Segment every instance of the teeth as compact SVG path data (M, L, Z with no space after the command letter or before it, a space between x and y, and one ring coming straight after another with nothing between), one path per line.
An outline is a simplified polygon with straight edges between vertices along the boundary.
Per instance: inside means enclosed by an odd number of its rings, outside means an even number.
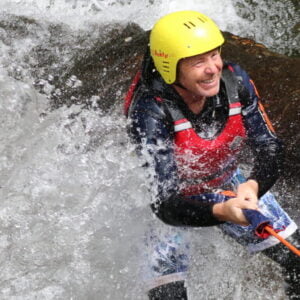
M215 80L203 80L205 81L201 81L204 83L211 83Z

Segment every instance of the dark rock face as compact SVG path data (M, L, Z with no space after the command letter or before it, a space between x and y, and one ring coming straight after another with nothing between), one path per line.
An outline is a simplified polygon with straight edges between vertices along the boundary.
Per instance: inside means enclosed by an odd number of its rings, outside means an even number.
M285 143L286 147L286 172L288 176L293 176L299 179L300 171L300 111L299 107L300 103L300 58L292 58L269 51L266 47L253 41L237 37L228 33L224 33L227 41L223 48L223 57L229 61L233 61L241 65L250 75L253 79L259 92L263 104L274 126L277 133Z
M121 105L125 94L131 81L139 67L148 42L149 32L145 32L136 24L121 25L117 24L111 24L104 26L95 26L87 31L76 32L63 25L42 24L46 33L40 43L32 48L22 62L23 66L35 81L36 88L49 97L51 110L63 105L77 104L88 109L100 109L104 112L108 112L117 105ZM283 139L286 145L287 159L287 177L299 178L300 172L300 134L298 130L300 126L299 116L300 74L300 58L280 55L270 51L264 46L253 41L235 36L225 31L226 42L222 50L223 59L240 64L252 77L260 94L262 101L278 135ZM28 37L39 40L37 36L41 25L30 19L14 16L9 16L0 23L0 29L8 30L11 36L18 37ZM10 75L21 80L20 74L12 71ZM8 46L12 43L8 35L4 41ZM45 84L50 84L51 89L45 88Z
M56 74L50 82L53 87L52 92L48 95L50 102L51 109L55 109L63 105L70 106L74 104L80 105L84 108L89 109L100 109L104 112L107 112L116 105L119 105L123 100L123 96L126 92L133 76L138 69L147 45L148 39L148 35L138 26L134 24L129 24L125 27L119 24L112 24L105 27L95 27L95 33L86 33L86 35L74 37L72 46L61 44L60 40L55 41L55 44L59 44L62 54L70 46L72 50L72 55L68 60L67 65L63 63L55 64L56 69L51 66L52 58L55 54L49 44L41 45L33 49L32 53L35 55L39 69L43 69L45 74L53 72ZM31 73L36 79L36 87L42 94L44 89L43 85L47 78L41 78L36 76L35 72ZM67 35L65 28L57 29L63 35Z
M90 98L93 96L98 98L96 106L107 112L114 105L123 101L123 95L127 90L133 76L138 69L148 42L148 35L141 28L134 24L130 24L125 28L117 24L106 34L103 43L103 36L101 41L95 42L93 47L89 51L80 53L74 58L74 62L68 70L64 77L60 78L62 84L71 76L76 76L82 83L81 87L77 89L64 89L64 93L63 98L59 97L54 104L57 105L61 100L65 103L69 101L71 97L76 97L75 102L79 104L85 103L87 108L90 108Z
M288 177L300 177L300 133L296 130L300 128L299 108L300 82L300 58L289 57L269 51L266 47L251 40L238 37L224 31L226 42L222 49L222 55L225 60L240 64L249 74L254 81L261 97L262 102L278 134L286 144L287 162L286 172ZM97 107L107 111L115 105L120 105L132 79L140 66L144 52L147 46L149 33L144 31L135 24L130 24L124 28L117 25L106 36L106 42L95 43L86 53L80 53L74 58L74 62L64 75L60 79L61 86L71 76L76 76L82 83L81 88L65 88L58 98L52 97L54 106L74 103L85 104L87 108L91 107L91 96L97 96Z

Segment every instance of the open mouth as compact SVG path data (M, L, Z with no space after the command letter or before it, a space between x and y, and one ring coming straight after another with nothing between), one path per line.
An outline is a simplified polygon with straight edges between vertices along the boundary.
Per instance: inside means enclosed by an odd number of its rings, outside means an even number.
M199 81L199 84L206 87L213 87L217 85L219 81L217 77L215 77L211 79L203 80Z
M202 83L206 84L210 84L214 82L215 80L216 79L212 79L208 80L203 80Z

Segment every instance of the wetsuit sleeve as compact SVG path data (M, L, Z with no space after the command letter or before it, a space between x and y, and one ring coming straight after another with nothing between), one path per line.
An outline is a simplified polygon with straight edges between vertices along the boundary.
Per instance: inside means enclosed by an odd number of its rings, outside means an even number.
M274 184L283 171L284 149L283 144L276 135L272 126L260 102L258 93L253 82L246 73L240 67L235 66L235 70L241 79L240 84L240 90L239 92L243 107L243 118L247 133L248 141L254 155L254 166L248 179L253 179L257 181L259 185L259 192L258 196L260 197L268 191Z
M131 120L130 131L130 136L136 144L138 152L146 159L146 165L151 185L150 190L153 197L151 207L154 213L164 222L170 225L179 226L209 226L222 223L215 218L212 213L212 208L213 204L224 200L222 195L213 194L207 195L201 195L187 198L179 193L179 179L177 173L177 168L174 157L173 138L173 126L172 121L164 111L161 104L157 103L155 99L148 99L139 99L135 105L130 115Z

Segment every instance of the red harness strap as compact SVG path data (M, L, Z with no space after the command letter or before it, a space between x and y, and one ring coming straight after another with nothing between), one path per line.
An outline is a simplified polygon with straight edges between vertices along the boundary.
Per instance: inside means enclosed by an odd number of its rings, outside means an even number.
M127 117L128 115L129 107L130 107L137 84L139 82L141 75L141 71L138 71L135 76L130 86L128 91L125 96L124 103L124 113Z
M186 119L181 119L174 122L175 140L175 154L180 177L183 183L183 187L182 192L187 195L203 192L205 190L211 190L216 188L225 183L236 168L236 157L242 147L246 134L240 112L242 107L235 102L230 109L228 120L222 132L216 138L212 140L201 138L192 127L191 123Z
M236 169L237 165L237 156L243 146L246 135L246 130L241 116L242 106L239 99L235 78L231 68L223 71L223 79L225 83L228 97L229 109L227 122L221 132L214 139L206 139L199 136L192 126L191 122L177 109L171 109L174 122L175 142L175 155L180 178L182 182L181 188L181 192L187 195L195 194L212 191L219 188L226 183Z

